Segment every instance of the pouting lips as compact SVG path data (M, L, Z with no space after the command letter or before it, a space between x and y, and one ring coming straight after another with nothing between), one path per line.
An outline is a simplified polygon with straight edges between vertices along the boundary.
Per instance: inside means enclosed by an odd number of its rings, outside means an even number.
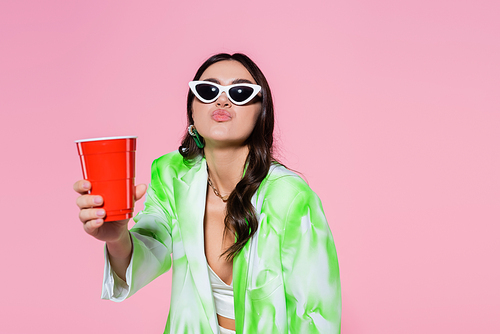
M216 110L212 113L212 117L215 121L219 122L222 122L230 120L232 118L229 112L225 110L221 109L217 110Z

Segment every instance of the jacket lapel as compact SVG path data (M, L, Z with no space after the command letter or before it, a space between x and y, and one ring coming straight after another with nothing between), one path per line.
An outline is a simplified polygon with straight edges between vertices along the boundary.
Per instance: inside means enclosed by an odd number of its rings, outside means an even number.
M206 160L202 159L183 176L179 179L173 179L175 202L179 226L186 256L191 274L204 308L207 318L214 333L218 333L218 328L212 292L210 284L206 257L204 251L204 227L203 223L204 217L207 186L207 175Z

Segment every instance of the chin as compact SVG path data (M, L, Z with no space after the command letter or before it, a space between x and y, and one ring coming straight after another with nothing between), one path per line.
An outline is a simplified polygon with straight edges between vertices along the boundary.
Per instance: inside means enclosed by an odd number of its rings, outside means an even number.
M231 147L229 146L236 147L240 147L244 146L245 138L226 138L228 137L220 138L216 138L214 137L208 140L205 138L206 143L210 146L225 147Z

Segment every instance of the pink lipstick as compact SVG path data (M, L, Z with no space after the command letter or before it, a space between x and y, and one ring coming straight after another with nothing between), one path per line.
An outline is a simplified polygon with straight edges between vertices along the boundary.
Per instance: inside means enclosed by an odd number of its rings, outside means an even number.
M218 122L224 122L229 120L232 118L229 112L225 110L221 109L217 110L215 110L212 114L212 119L213 119Z

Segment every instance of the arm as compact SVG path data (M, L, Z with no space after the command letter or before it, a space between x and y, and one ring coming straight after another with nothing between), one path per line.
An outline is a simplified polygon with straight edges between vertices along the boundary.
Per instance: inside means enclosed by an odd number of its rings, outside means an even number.
M132 255L132 243L130 234L127 228L119 238L115 241L106 242L107 255L108 255L110 264L114 271L120 279L125 280L126 275L126 271L130 263Z
M290 333L340 333L341 307L341 300L339 271L336 251L332 235L324 214L319 198L312 190L308 189L299 192L292 201L286 217L285 228L282 250L282 263L286 302L286 309Z
M91 187L91 183L87 180L81 180L74 183L73 189L82 195L77 198L77 204L80 209L79 217L87 234L88 234L99 240L106 242L108 247L110 261L115 271L121 278L125 278L125 272L130 261L132 248L128 226L129 219L108 222L104 225L105 210L100 207L103 203L103 198L99 195L93 195L87 194ZM135 187L135 194L134 199L136 201L143 197L146 191L147 186L144 184L140 184Z

